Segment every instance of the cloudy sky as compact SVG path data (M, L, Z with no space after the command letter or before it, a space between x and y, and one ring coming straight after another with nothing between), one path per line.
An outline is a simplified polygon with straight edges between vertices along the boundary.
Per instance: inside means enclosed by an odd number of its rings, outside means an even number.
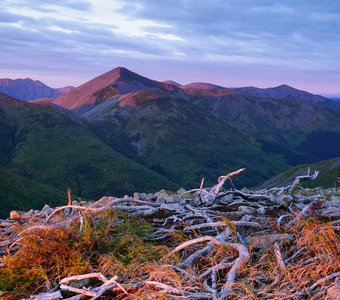
M340 94L340 0L284 0L280 1L258 0L77 0L0 0L0 77L38 79L53 87L68 85L78 85L117 66L123 66L143 75L158 80L170 79L183 83L198 81L210 82L230 87L254 85L252 86L267 87L287 84L316 93Z

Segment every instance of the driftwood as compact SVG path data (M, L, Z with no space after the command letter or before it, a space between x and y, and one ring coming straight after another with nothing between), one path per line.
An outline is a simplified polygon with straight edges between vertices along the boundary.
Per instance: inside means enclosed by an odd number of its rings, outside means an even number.
M73 276L65 278L60 281L60 289L63 291L67 291L75 293L86 296L91 297L92 300L100 298L103 294L117 286L121 290L126 294L128 293L117 281L119 276L115 276L108 280L103 274L99 273L90 273L88 274ZM81 281L85 279L92 279L96 278L104 283L98 287L94 288L87 288L83 287L82 289L67 285L75 281Z
M313 217L324 218L337 231L339 222L338 209L340 205L337 196L333 196L332 201L325 201L320 191L300 192L299 186L302 181L315 179L318 175L318 170L311 176L309 168L306 176L298 176L290 186L256 191L236 189L231 179L246 169L240 169L218 178L216 186L203 188L204 177L198 189L168 193L164 191L148 195L136 193L131 197L126 196L121 198L105 197L93 202L83 203L72 202L71 191L67 189L68 205L53 209L48 207L42 211L20 212L20 217L9 220L0 220L0 268L5 267L5 260L1 261L1 255L18 255L25 244L26 239L38 236L40 232L56 228L68 228L71 224L79 226L79 235L86 229L84 218L89 217L95 221L100 219L100 214L106 210L123 211L131 218L144 218L153 225L153 232L145 239L156 244L167 243L179 231L187 240L171 246L172 250L162 259L163 266L167 266L182 279L182 284L177 286L169 281L146 277L134 279L107 275L97 272L72 276L63 278L54 286L55 290L49 290L29 298L38 300L55 299L72 295L70 299L97 299L108 296L124 298L130 293L142 290L156 291L171 298L182 299L234 299L235 287L244 278L243 271L253 267L259 253L266 251L273 257L276 266L274 270L274 279L262 290L257 290L257 298L274 299L276 295L270 295L272 288L279 288L278 297L289 299L290 295L295 298L317 292L319 286L325 286L324 296L326 292L333 293L332 285L339 277L339 271L328 274L309 284L307 290L301 291L292 282L288 288L280 287L280 283L298 261L302 267L315 263L319 257L306 257L307 247L295 244L303 227L303 220ZM259 286L264 284L263 274L255 274L254 281ZM94 286L87 286L88 279L97 282ZM230 183L230 190L221 190L226 183ZM201 263L208 261L206 265Z
M297 189L300 183L300 181L305 181L312 180L316 179L319 173L320 172L315 170L315 171L313 175L310 175L310 169L308 166L307 174L302 176L297 176L294 181L292 185L289 187L288 192L291 194Z

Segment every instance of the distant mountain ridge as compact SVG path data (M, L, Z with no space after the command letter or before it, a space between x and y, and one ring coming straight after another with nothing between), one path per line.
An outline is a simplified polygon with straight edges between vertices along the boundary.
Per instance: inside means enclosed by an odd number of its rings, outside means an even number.
M315 95L311 93L304 91L296 89L290 86L284 84L276 87L268 88L247 87L235 88L231 89L234 91L243 94L260 97L264 97L276 99L293 99L297 100L301 99L311 101L317 103L326 99L327 98L319 95Z
M285 85L269 89L247 88L228 88L208 83L197 82L183 85L170 81L161 82L144 77L125 68L119 67L105 73L54 99L39 99L28 103L0 96L0 135L3 142L0 148L0 161L7 172L18 176L17 180L27 179L62 190L69 183L76 195L87 198L102 195L105 191L115 194L140 190L149 191L157 187L180 188L192 188L197 186L203 176L207 185L215 183L217 177L231 170L246 167L248 171L235 179L237 186L254 186L291 167L303 163L311 163L340 156L340 118L339 101L301 91ZM50 165L46 166L46 161L51 161Z
M170 80L161 82L144 77L123 67L117 67L83 84L70 92L50 101L53 103L80 113L84 113L98 104L103 101L109 100L116 96L127 94L133 92L144 90L163 92L186 100L192 96L218 96L235 95L250 96L260 98L281 99L304 100L310 101L324 107L334 110L340 111L340 104L333 100L319 95L315 95L286 85L263 89L254 87L228 88L210 83L198 82L182 85Z
M39 98L54 98L69 92L75 88L70 86L59 88L52 88L37 80L33 80L29 78L21 79L12 79L4 78L0 80L0 91L17 99L27 101Z
M169 81L161 82L149 79L122 67L118 67L85 83L71 92L49 101L84 116L96 134L120 152L173 180L182 176L192 179L185 181L191 183L200 164L205 165L204 158L197 154L188 157L186 153L190 153L194 147L196 152L205 147L203 142L199 142L200 136L212 145L206 156L210 157L206 172L212 174L214 166L219 159L224 145L230 147L230 156L237 148L251 149L259 156L269 160L262 163L268 166L271 159L277 162L266 170L275 173L278 169L301 162L315 161L338 156L340 152L340 146L337 142L340 138L339 112L336 101L284 85L268 89L250 88L228 88L208 83L198 82L182 85ZM183 168L184 163L169 162L167 158L176 158L177 161L185 161L193 168ZM252 156L246 151L238 160L240 162ZM236 156L230 162L232 166L236 160ZM195 116L201 116L200 122ZM232 139L239 140L233 144ZM227 160L223 157L221 164ZM237 139L234 133L242 139ZM216 140L210 140L213 135ZM259 169L263 168L260 162Z
M320 95L315 95L311 93L294 88L287 85L280 85L280 86L269 88L245 87L231 89L232 91L246 95L276 99L286 99L301 100L305 100L310 101L328 109L333 110L340 112L340 102L333 101L337 99L328 98Z

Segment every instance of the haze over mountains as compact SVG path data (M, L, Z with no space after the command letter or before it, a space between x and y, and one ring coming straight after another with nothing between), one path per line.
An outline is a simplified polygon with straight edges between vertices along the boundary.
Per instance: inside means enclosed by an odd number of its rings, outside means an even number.
M4 93L14 98L26 101L39 98L54 98L66 93L74 89L74 87L70 86L54 89L37 80L35 81L29 78L21 79L13 79L4 78L0 80L0 92Z
M257 185L292 166L302 163L311 163L340 156L340 113L338 101L304 92L285 85L270 89L246 88L228 88L206 83L194 83L182 85L172 81L157 82L123 68L116 68L62 95L51 99L35 100L30 103L16 100L4 94L0 94L0 134L1 138L0 157L0 174L11 174L18 181L38 185L60 191L71 185L75 197L94 198L104 195L120 195L137 191L154 191L161 188L175 189L180 187L193 188L198 186L202 177L206 177L206 185L213 184L218 176L241 167L247 167L247 173L240 175L236 184L240 187ZM12 203L21 208L25 203ZM7 186L7 191L16 188ZM40 95L36 98L47 97Z

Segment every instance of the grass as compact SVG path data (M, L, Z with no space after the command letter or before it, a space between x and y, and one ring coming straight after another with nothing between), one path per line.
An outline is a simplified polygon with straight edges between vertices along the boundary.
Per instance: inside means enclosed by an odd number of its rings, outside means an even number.
M127 278L133 278L142 276L170 250L165 246L143 242L143 237L149 234L151 229L150 225L144 221L127 219L126 215L108 210L92 216L83 215L84 221L83 229L79 232L79 226L75 223L66 228L38 228L26 231L22 228L17 228L18 233L21 232L20 249L15 255L4 256L1 261L4 265L0 270L0 291L17 299L23 297L49 289L65 277L94 271L101 272L108 276L118 275Z
M337 248L339 237L339 232L336 232L334 226L313 219L303 220L298 225L302 227L294 244L286 247L282 250L283 258L286 260L297 252L301 253L295 259L286 263L287 273L279 271L274 255L273 249L264 249L257 253L253 253L251 264L247 266L240 275L241 279L238 283L236 287L230 295L230 299L306 299L326 299L327 288L318 288L310 294L306 289L318 280L340 270L340 255Z
M22 226L17 226L17 232L21 234L20 242L21 246L15 254L9 254L0 260L3 265L0 269L0 289L5 297L10 295L15 299L51 289L64 277L92 272L100 272L109 278L116 275L127 284L129 295L116 293L116 299L172 299L150 285L133 286L144 280L156 281L189 291L191 286L199 289L199 283L175 271L171 266L174 258L176 262L179 257L166 258L171 248L186 240L183 235L168 239L166 243L153 243L144 241L154 230L150 224L143 220L129 219L126 214L118 211L107 210L82 215L84 221L81 230L78 223L73 220L68 227L39 228L27 230ZM281 245L282 254L286 264L286 273L279 269L272 247L265 247L257 251L250 249L251 260L241 268L233 287L227 299L305 299L325 299L328 285L327 284L311 292L307 289L320 279L340 270L338 246L339 233L333 225L311 218L302 220L289 232L294 232L296 237L295 241ZM192 268L186 269L187 274L200 274L225 259L230 262L234 261L238 254L233 248L213 246L209 254L202 256ZM218 288L223 286L229 268L216 271ZM197 244L181 252L180 256L187 256L198 248ZM53 216L55 224L66 220L61 214Z

